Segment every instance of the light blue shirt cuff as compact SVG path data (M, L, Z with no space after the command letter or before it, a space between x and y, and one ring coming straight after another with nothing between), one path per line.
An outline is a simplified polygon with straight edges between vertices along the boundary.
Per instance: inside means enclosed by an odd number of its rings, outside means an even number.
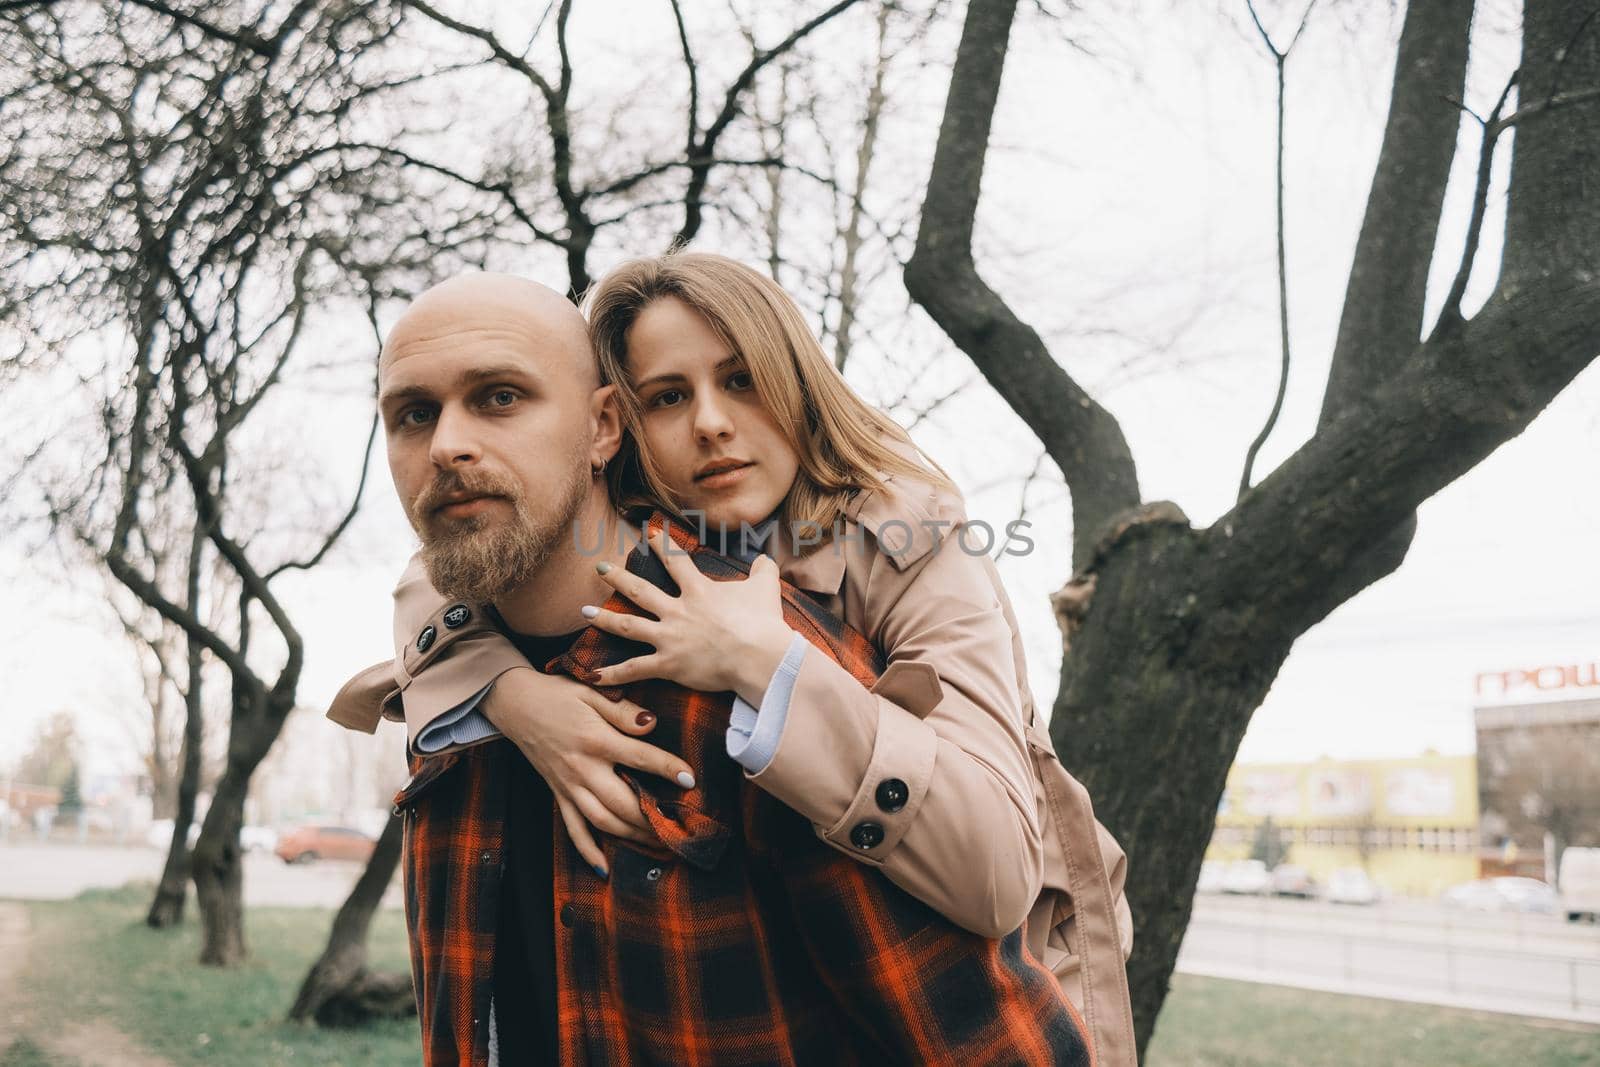
M775 756L782 734L798 673L809 642L796 632L764 693L759 711L737 696L734 700L726 740L727 753L750 774L757 774L766 768Z
M419 753L434 753L451 746L473 744L501 733L477 707L493 686L491 682L466 700L442 714L420 732L414 744Z

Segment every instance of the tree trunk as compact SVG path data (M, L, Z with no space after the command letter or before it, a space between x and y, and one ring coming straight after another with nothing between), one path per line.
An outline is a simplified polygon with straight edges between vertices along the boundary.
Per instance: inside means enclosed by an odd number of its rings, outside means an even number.
M234 966L242 962L246 955L243 921L242 886L242 853L239 842L249 770L239 767L231 758L219 782L191 858L192 872L202 924L201 964L217 966Z
M203 703L203 656L201 643L186 634L187 681L184 693L185 725L181 754L182 766L177 782L173 837L160 881L146 917L147 925L159 929L177 925L182 921L188 882L192 874L192 859L188 843L188 833L193 823L201 781L204 728ZM188 584L189 605L199 603L199 538L204 535L197 529L196 544L191 550Z
M1226 777L1253 709L1259 705L1290 650L1294 634L1251 638L1243 628L1207 626L1207 613L1230 615L1228 609L1196 597L1194 575L1204 567L1202 535L1182 524L1137 525L1094 564L1093 606L1072 639L1052 717L1052 733L1064 765L1087 786L1101 818L1129 855L1128 897L1135 923L1134 952L1127 969L1139 1048L1145 1048L1163 1002L1190 914L1201 861L1210 839Z
M400 1018L416 1013L416 1004L410 974L374 975L367 970L367 940L370 923L400 861L403 823L398 817L389 819L366 868L334 920L327 946L304 980L288 1017L301 1023L309 1018L324 1026L351 1026L382 1018Z
M187 838L194 816L198 786L199 756L191 760L186 742L183 773L178 785L178 797L172 838L160 881L146 917L147 926L158 929L177 925L182 921L192 860Z

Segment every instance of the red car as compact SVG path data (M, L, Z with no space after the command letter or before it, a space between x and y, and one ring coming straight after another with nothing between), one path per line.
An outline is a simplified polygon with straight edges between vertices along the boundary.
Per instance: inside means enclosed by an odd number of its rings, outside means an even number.
M276 854L287 863L307 863L322 859L336 859L366 862L375 848L375 840L359 830L348 827L324 824L310 824L288 831L281 836L275 850Z

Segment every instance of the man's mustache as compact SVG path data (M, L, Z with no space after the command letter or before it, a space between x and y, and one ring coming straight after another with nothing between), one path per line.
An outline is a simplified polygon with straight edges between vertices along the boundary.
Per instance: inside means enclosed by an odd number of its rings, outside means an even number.
M488 471L446 471L441 473L413 500L412 513L419 520L426 520L442 507L465 498L489 496L505 497L514 503L520 499L520 487L512 480Z

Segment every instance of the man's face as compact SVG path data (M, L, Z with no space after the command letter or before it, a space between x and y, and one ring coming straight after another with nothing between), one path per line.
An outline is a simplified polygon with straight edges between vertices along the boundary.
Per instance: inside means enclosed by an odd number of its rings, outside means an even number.
M420 298L391 332L381 360L379 400L391 470L399 497L423 544L423 558L435 589L452 600L491 601L527 582L547 560L581 510L591 486L590 451L596 436L591 411L595 380L582 369L590 358L580 319L570 305L531 306L515 292L496 292L494 276L470 276L477 286L457 278Z

